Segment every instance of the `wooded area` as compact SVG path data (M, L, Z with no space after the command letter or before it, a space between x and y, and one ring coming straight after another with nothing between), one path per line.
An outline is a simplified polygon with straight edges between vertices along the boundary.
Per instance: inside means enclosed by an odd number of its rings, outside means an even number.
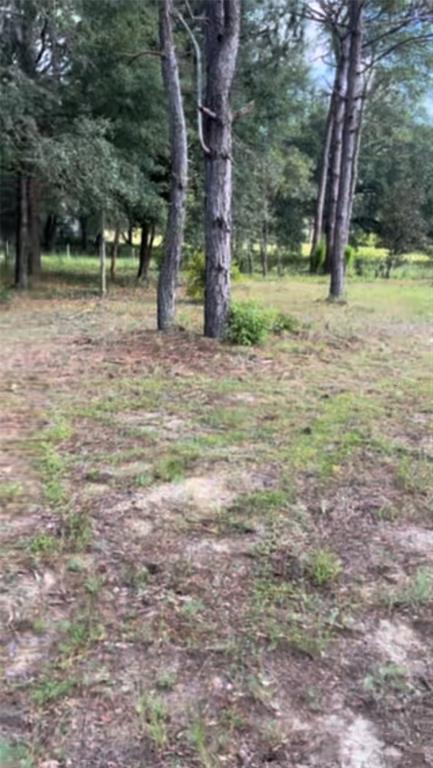
M431 717L433 681L433 421L431 333L433 310L433 5L427 0L0 0L0 768L424 768L433 764Z

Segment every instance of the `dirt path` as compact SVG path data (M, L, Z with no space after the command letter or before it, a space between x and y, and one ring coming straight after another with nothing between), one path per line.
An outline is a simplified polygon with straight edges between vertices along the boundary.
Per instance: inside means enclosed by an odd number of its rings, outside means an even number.
M412 309L399 321L385 309L367 323L364 306L348 309L344 320L319 305L306 325L303 305L295 308L302 326L298 335L281 337L254 351L225 348L185 331L162 338L142 326L142 308L116 296L108 301L17 300L1 315L0 618L2 688L0 714L0 765L42 768L192 768L280 766L286 768L410 768L433 765L433 535L431 349L426 318Z

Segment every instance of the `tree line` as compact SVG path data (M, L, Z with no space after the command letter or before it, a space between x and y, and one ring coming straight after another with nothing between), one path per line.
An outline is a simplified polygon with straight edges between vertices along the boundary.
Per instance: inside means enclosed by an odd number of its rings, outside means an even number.
M261 271L265 277L276 252L279 273L285 257L305 241L308 221L312 223L310 270L330 273L330 298L341 299L345 289L345 265L349 246L372 234L393 252L427 246L433 235L433 129L422 109L432 82L433 11L429 0L321 0L311 3L294 0L123 0L5 0L0 8L1 237L15 244L15 284L22 289L41 272L41 250L52 250L56 238L72 219L80 225L81 250L87 250L89 229L96 233L101 267L101 290L105 291L106 227L114 231L110 247L112 279L122 238L132 241L132 228L141 229L138 278L146 280L157 231L163 234L157 293L157 325L162 331L174 325L180 265L195 248L205 250L204 333L215 338L223 336L230 305L230 273L233 260L250 271L258 249ZM321 64L313 61L317 48Z

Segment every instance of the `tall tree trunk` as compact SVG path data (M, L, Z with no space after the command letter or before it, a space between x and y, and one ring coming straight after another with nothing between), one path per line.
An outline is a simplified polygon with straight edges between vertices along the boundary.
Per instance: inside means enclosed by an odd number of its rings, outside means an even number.
M110 262L110 276L112 281L114 281L116 276L116 269L117 261L119 246L120 230L119 226L116 226L115 229L113 242L111 247Z
M231 232L232 176L232 115L230 105L230 95L235 69L239 44L241 7L241 0L206 0L206 54L207 72L205 116L205 143L207 150L205 154L205 241L206 263L205 312L204 332L206 336L221 338L225 330L229 308L230 296Z
M17 184L17 219L16 242L15 277L15 286L20 289L26 289L28 286L28 264L27 260L28 254L28 216L27 193L27 186L26 177L22 174L18 177Z
M41 237L40 216L40 192L38 180L30 174L27 179L27 194L28 216L28 271L30 276L39 277L41 270L41 245L40 241Z
M172 27L173 0L160 0L160 41L162 53L162 74L168 101L168 113L170 140L171 170L169 210L164 242L164 257L159 276L157 302L157 325L159 330L165 330L171 327L175 321L176 299L176 290L182 253L187 185L188 158L187 153L187 135L179 73Z
M337 203L335 232L331 256L331 269L330 298L337 299L343 295L344 289L344 252L348 242L349 236L352 191L358 128L358 119L360 114L359 101L362 97L361 88L361 71L363 16L363 3L358 0L350 0L349 15L350 47L347 96L343 130L339 189Z
M102 297L105 296L107 288L106 287L106 252L105 229L105 214L102 210L100 218L100 227L101 229L99 241L99 248L100 270L100 292Z
M337 203L340 183L341 157L342 153L344 120L345 119L348 78L350 43L350 35L346 32L340 43L340 49L338 55L337 70L332 105L333 109L331 143L331 153L328 180L328 188L326 194L328 201L326 215L326 246L325 272L330 272L331 262L335 236Z
M329 169L331 150L331 142L333 133L334 121L335 99L335 84L330 100L327 118L325 142L323 150L319 183L316 206L310 255L310 272L314 272L314 258L317 247L323 236L324 228L324 219L325 203Z
M45 224L43 232L43 250L49 253L53 252L55 245L57 226L57 216L54 214L48 214Z

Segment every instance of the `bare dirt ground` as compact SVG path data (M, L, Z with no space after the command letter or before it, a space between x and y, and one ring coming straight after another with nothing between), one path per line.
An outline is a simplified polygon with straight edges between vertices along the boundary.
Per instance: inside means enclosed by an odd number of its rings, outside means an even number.
M430 287L425 284L389 284L386 289L359 285L349 306L332 307L318 301L324 287L313 282L241 285L238 293L270 300L298 317L300 331L271 339L263 348L239 349L204 340L196 333L198 310L181 303L183 329L163 337L152 332L153 295L117 290L104 302L70 292L51 298L40 292L34 299L16 298L1 311L0 624L2 687L0 697L0 765L39 768L261 768L419 768L433 765L433 528L432 363L429 318Z

